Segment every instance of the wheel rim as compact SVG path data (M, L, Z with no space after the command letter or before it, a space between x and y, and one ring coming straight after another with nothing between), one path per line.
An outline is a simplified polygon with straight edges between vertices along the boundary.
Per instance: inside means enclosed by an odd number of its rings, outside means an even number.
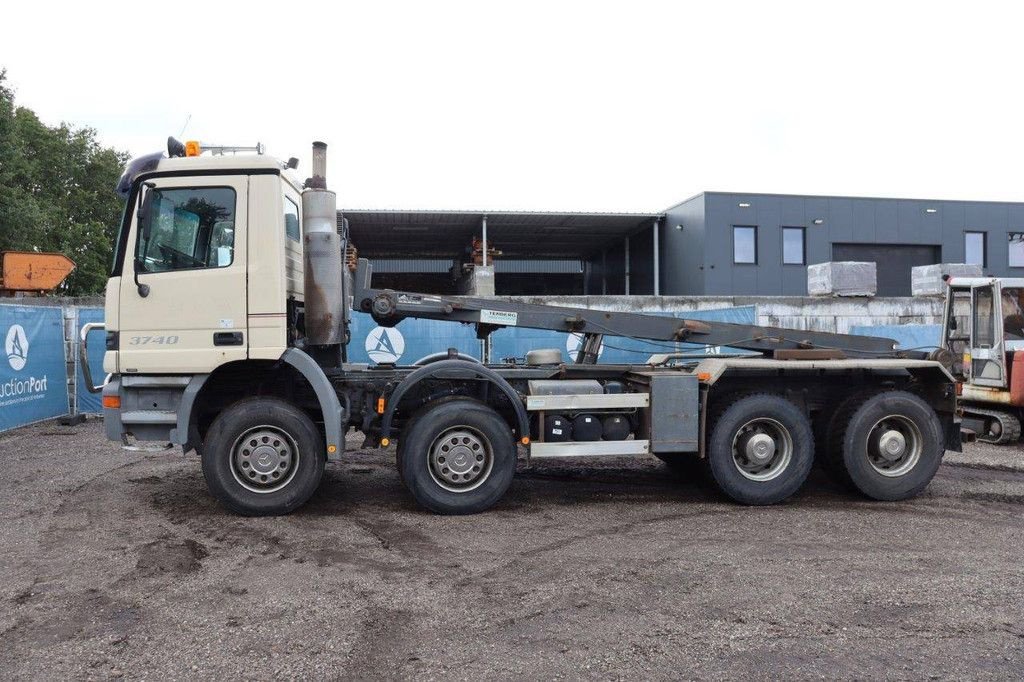
M791 462L794 448L792 436L787 428L776 420L769 418L757 418L747 422L738 429L733 439L732 447L733 461L736 468L746 479L762 482L774 479L783 473Z
M236 481L248 490L257 493L271 493L279 490L288 485L294 477L298 468L299 452L294 440L289 434L277 427L266 425L261 425L245 431L233 444L231 454L231 470Z
M914 421L903 415L889 415L876 422L869 434L867 448L868 460L873 469L885 477L898 477L904 475L915 467L920 459L923 447L923 439L919 428Z
M458 426L444 430L432 443L429 452L429 472L435 483L446 490L458 493L468 492L477 488L487 480L493 467L493 455L488 440L476 430L466 426Z

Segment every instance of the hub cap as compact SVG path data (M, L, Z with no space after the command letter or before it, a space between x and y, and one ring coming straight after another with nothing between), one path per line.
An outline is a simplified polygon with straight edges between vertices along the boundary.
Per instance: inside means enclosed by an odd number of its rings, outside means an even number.
M874 470L887 477L896 477L904 475L915 467L921 455L923 441L919 428L912 420L902 415L890 415L876 422L868 436L867 453L869 462Z
M792 437L787 429L779 422L770 418L757 418L746 423L739 429L734 437L732 450L734 463L738 471L746 478L756 481L769 481L780 475L788 466L792 458L793 450Z
M297 469L298 451L293 439L285 432L274 426L257 426L243 433L235 442L232 449L231 462L232 473L238 483L250 491L260 493L269 493L279 490L288 484L294 476Z
M478 487L489 477L493 464L493 457L487 440L476 430L465 426L458 426L446 430L435 439L429 451L429 468L431 476L438 485L447 490L458 493L467 492Z

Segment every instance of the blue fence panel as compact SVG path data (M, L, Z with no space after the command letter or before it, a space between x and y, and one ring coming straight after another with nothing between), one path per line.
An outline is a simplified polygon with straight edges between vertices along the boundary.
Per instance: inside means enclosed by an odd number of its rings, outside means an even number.
M912 349L931 350L939 344L941 336L941 325L921 324L911 324L907 325L859 325L851 326L850 333L855 335L872 336L895 339L898 343L899 348L905 350Z
M103 359L105 351L104 334L97 331L90 335L88 347L89 365L93 380L97 384L102 382L105 376L103 369ZM90 393L86 388L81 368L76 365L77 371L76 384L76 392L77 408L79 413L92 414L102 414L101 395ZM82 325L87 323L104 321L104 312L102 308L78 308L78 326L75 331L76 336Z
M351 333L353 337L348 348L350 362L384 363L389 362L408 365L412 364L424 356L454 347L460 352L478 358L480 357L480 342L476 339L475 330L472 326L459 323L419 319L406 319L393 328L378 327L369 314L354 311L352 315Z
M349 358L352 362L412 364L421 357L453 347L465 354L480 358L480 344L471 325L443 321L406 319L393 328L378 327L369 314L355 312L352 318L352 341L349 346ZM562 332L513 327L496 330L491 336L491 361L497 362L510 357L523 358L528 350L539 348L560 348L566 361L573 361L580 342L580 336ZM703 352L706 347L700 344L661 342L608 336L599 362L606 363L642 363L652 354L666 352ZM727 322L749 325L756 323L756 311L754 305L722 309L663 314L672 317ZM726 347L717 347L711 351L726 354L744 352Z
M491 360L498 361L508 358L523 358L528 350L540 348L557 348L561 350L565 361L574 361L583 335L559 332L518 328L505 328L495 331L491 336L492 343ZM652 354L678 352L712 352L724 354L743 353L742 350L725 347L708 348L702 344L665 342L609 336L604 341L599 362L612 364L645 362ZM756 311L754 306L741 306L732 308L662 314L663 316L751 325L756 323Z
M0 364L0 431L67 414L69 410L64 345L62 309L58 307L43 307L0 305L0 337L4 342L4 357Z

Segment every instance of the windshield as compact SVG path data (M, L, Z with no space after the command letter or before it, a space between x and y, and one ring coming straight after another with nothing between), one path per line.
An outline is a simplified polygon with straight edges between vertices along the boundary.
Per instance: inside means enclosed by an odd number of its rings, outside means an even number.
M144 209L141 214L136 250L137 269L141 272L159 272L173 270L219 267L225 267L233 263L234 247L235 191L225 187L198 188L155 188L150 190L144 201Z

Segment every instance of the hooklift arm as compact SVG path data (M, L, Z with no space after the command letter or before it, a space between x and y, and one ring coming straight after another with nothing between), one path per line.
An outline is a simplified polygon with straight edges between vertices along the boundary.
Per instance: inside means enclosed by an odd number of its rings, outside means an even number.
M405 318L433 319L475 324L480 339L499 328L513 326L585 334L577 359L578 363L594 363L602 335L639 339L727 346L774 355L779 351L823 350L840 351L844 357L898 358L924 358L926 353L895 350L897 343L892 339L698 320L641 314L530 304L492 298L428 295L371 288L372 269L367 259L358 259L353 301L354 308L370 314L380 326L393 326Z

